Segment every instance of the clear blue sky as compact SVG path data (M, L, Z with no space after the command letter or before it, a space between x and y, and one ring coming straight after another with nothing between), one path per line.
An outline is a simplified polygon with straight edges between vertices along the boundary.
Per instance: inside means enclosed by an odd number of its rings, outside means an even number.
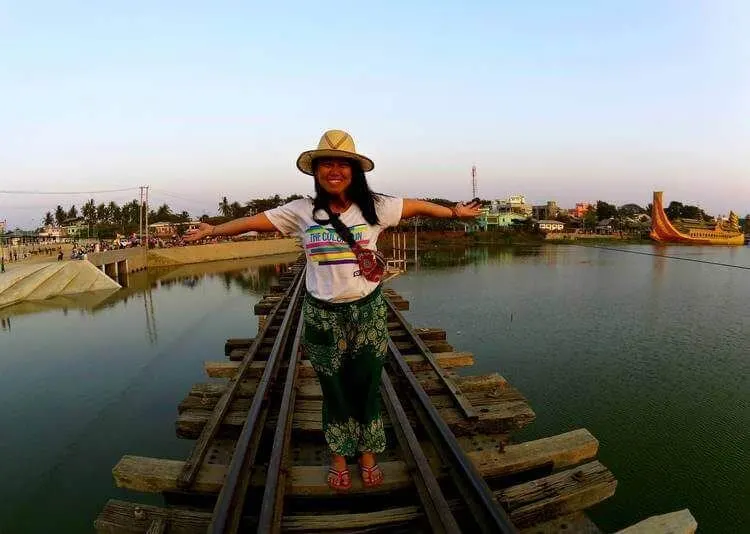
M0 1L0 190L76 191L152 185L152 203L167 201L178 210L215 213L222 194L240 201L274 193L312 192L312 181L293 167L298 152L315 146L323 129L349 129L362 151L376 160L370 183L376 190L406 196L470 198L470 165L477 164L480 196L495 199L522 192L535 204L554 198L564 207L583 200L648 203L653 189L664 189L667 198L698 204L713 214L750 211L750 1L660 1L434 2L272 2L84 2ZM37 226L46 209L83 203L89 196L0 195L0 218L23 227ZM93 195L96 201L125 201L138 195L134 192Z

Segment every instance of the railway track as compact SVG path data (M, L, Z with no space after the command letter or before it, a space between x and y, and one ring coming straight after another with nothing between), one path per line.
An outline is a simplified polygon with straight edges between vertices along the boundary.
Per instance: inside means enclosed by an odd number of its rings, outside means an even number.
M256 532L280 532L286 504L284 491L291 453L292 417L296 393L297 365L301 357L300 342L302 330L301 307L304 294L304 267L300 269L244 357L238 373L217 403L211 418L204 427L189 461L185 464L184 473L197 473L195 468L205 456L210 440L214 439L250 363L256 359L264 337L275 330L275 338L250 406L207 530L211 534L238 533L244 516L252 515L255 502L260 498ZM440 417L392 339L389 343L389 363L382 373L381 392L401 454L407 464L419 497L419 504L431 532L453 534L465 532L512 533L517 531L487 485L463 452L450 430ZM459 388L436 363L430 351L393 305L389 303L389 315L406 334L407 339L431 366L445 393L467 418L476 418L476 413ZM448 468L452 476L443 478L442 487L419 439L428 440L441 459L439 469ZM276 422L269 456L258 458L269 412L274 412ZM263 490L249 490L252 467L256 462L267 466ZM471 511L469 515L458 519L448 502L450 497L461 497L465 503L454 504L453 509ZM406 410L415 412L422 428L414 430ZM185 488L195 480L194 476L181 476L180 481ZM404 406L399 398L409 399L409 405Z
M300 312L304 293L304 263L296 263L281 279L275 295L264 300L259 332L254 339L228 340L225 349L229 362L206 362L207 375L228 380L195 385L178 407L177 436L197 440L186 461L126 456L112 469L116 484L127 489L163 494L165 506L151 506L110 499L95 523L98 532L117 533L344 532L485 532L599 532L582 511L613 494L617 481L595 458L599 442L584 429L516 445L508 435L532 421L535 415L521 395L497 374L476 377L455 375L449 368L473 364L472 355L455 351L441 329L414 329L401 314L405 301L387 289L389 356L383 371L381 391L389 450L377 457L386 478L378 488L363 488L355 467L351 491L341 494L330 491L325 481L329 456L321 429L321 391L309 362L302 357Z

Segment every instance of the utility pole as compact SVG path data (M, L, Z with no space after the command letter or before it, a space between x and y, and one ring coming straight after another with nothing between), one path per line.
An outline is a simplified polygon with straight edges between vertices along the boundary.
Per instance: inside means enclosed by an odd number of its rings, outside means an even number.
M148 201L149 186L145 186L145 225L146 245L146 249L148 249L148 214L149 210Z
M143 237L143 216L144 194L144 187L139 185L139 191L140 195L139 202L139 229L138 231L139 243L142 247Z
M476 175L476 165L472 165L472 198L477 198L478 195L478 191Z

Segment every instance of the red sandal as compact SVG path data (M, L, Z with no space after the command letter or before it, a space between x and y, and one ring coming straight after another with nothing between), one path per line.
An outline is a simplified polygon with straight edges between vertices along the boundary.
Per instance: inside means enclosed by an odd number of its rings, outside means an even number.
M360 463L360 472L363 484L366 487L377 487L383 483L384 477L382 471L377 463L371 466L365 466Z
M327 481L330 488L335 491L346 491L350 489L352 484L350 472L347 467L340 471L330 466L328 473Z

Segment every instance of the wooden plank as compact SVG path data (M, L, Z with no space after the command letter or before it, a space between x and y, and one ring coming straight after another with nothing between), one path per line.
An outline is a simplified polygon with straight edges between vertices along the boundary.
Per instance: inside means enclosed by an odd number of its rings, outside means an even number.
M447 339L446 330L439 328L414 328L414 330L421 339L425 341L444 341ZM401 324L397 322L394 322L395 327L391 328L389 326L389 335L395 340L402 340L409 337L406 330L401 329Z
M423 341L446 341L447 338L445 329L435 328L415 328L414 330ZM253 342L254 338L231 338L226 340L225 345L225 355L228 357L233 350L247 350ZM404 330L398 328L394 328L388 332L392 338L401 341L408 337L408 333ZM279 326L273 326L268 328L269 333L278 332ZM402 326L399 323L392 323L398 327Z
M604 534L586 515L584 512L580 511L573 514L563 516L547 522L534 524L535 525L520 530L520 534Z
M509 386L499 391L495 390L475 390L465 394L470 403L478 410L485 406L489 406L500 402L521 401L527 401L517 390ZM181 402L178 407L178 414L190 409L213 410L218 400L217 395L189 394ZM248 409L257 380L249 380L244 382L238 387L248 394L235 396L229 411L239 411ZM304 388L304 395L298 394L297 398L301 401L322 401L322 393L317 379L304 379L305 383L299 385ZM445 394L444 389L437 389L432 392L431 397L434 406L438 408L449 408L454 406L452 398Z
M514 400L481 407L477 418L469 420L456 408L439 408L438 411L445 422L457 436L467 435L475 433L501 433L522 428L534 420L535 414L526 401ZM293 430L300 432L322 432L322 401L301 399L297 401L293 418ZM211 414L211 410L195 409L186 409L178 415L176 425L177 435L183 438L194 439L201 431ZM223 421L223 427L240 429L244 423L250 399L241 399L237 405L240 409L228 412ZM384 416L384 423L388 424L388 419Z
M562 516L570 516L600 502L614 494L616 483L613 475L598 462L591 462L580 467L493 492L499 503L508 510L515 525L522 528L550 521ZM285 517L285 526L297 531L357 528L361 525L387 525L392 522L403 523L418 519L422 513L418 507L409 506L367 513L326 515L320 514ZM341 498L324 484L326 466L312 467L306 466L303 471L296 467L291 470L287 486L287 495L326 496ZM369 494L389 491L398 488L408 487L411 482L402 462L381 462L385 477L382 486L365 490L358 477L353 477L353 486L349 493L360 493L365 491ZM111 501L95 523L98 532L126 532L112 529L103 531L103 525L112 526L118 519L133 523L134 510L121 505L115 511L110 505ZM143 506L142 521L167 521L167 510L159 512ZM170 522L170 532L178 532L176 524L183 512L174 513ZM191 528L196 528L194 512L187 512L186 516ZM305 488L311 491L290 494L290 488ZM219 492L221 485L221 480L215 480L212 493ZM253 477L252 485L262 484L262 476ZM461 504L457 501L450 501L451 509L458 509ZM316 484L306 486L306 480L315 480ZM160 491L170 491L168 485L164 485ZM157 471L164 472L164 468L160 466ZM172 466L175 473L179 466ZM659 533L671 531L659 529ZM292 518L293 524L286 523ZM156 467L152 462L149 467Z
M424 341L426 345L431 352L437 354L437 353L454 352L454 347L445 341ZM271 348L275 341L274 337L267 337L261 341L261 346L256 357L259 361L265 359L270 352ZM231 361L242 361L247 353L247 348L234 348L226 354ZM410 342L399 342L395 343L402 352L418 352L417 346Z
M467 393L478 392L485 392L489 395L499 395L500 391L508 387L507 381L496 372L488 375L476 376L455 376L451 377L462 390ZM201 398L221 396L226 386L222 383L211 382L194 384L189 391L189 395ZM321 399L322 394L318 379L314 376L313 378L298 379L298 398ZM443 390L443 385L431 377L435 375L429 371L419 373L418 378L424 390L429 394L436 394ZM258 379L249 379L241 382L236 397L249 397L254 394Z
M439 364L445 369L472 366L474 362L473 354L469 352L446 352L434 355ZM204 368L208 376L212 378L232 378L239 366L239 362L227 361L210 361L204 363ZM423 371L431 368L421 355L408 355L404 357L413 371ZM265 361L252 361L247 372L247 377L259 378L265 367ZM300 364L299 374L300 378L310 378L316 376L309 360L303 360Z
M509 513L511 519L516 526L525 527L590 507L614 495L617 482L611 472L597 460L574 468L539 479L500 490L495 493L500 503Z
M698 525L697 522L688 509L684 509L676 512L651 517L631 526L617 532L616 534L695 534Z
M566 433L522 443L506 445L503 452L499 454L495 451L470 452L470 457L484 477L500 477L533 469L549 464L555 469L563 469L580 463L595 458L598 452L599 442L587 429L577 429Z
M584 461L591 459L596 453L598 442L588 431L581 429L560 435L515 445L507 445L504 450L467 451L467 455L483 477L506 475L548 465L564 469L577 460ZM124 456L112 470L117 487L146 492L176 491L176 478L182 468L183 461L133 456ZM333 495L325 481L326 465L291 466L287 484L287 494L291 496L308 495ZM195 491L218 492L226 472L226 466L215 464L206 465L199 471L195 484ZM407 487L411 482L404 462L382 462L391 489ZM262 473L253 479L253 485L263 485L264 479Z

